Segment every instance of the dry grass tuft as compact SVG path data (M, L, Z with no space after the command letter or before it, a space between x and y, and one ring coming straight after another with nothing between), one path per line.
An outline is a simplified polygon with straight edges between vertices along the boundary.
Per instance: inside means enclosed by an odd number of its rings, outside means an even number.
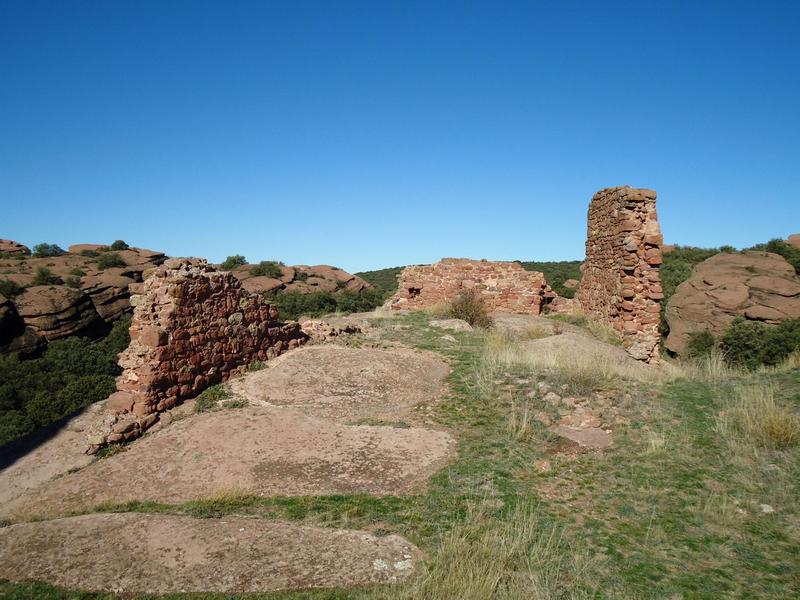
M441 600L484 600L490 598L509 600L518 598L543 599L562 597L565 581L578 581L591 564L585 555L569 547L560 531L548 525L534 509L526 505L519 506L501 519L490 514L483 505L470 510L465 523L452 529L444 538L438 551L427 564L427 571L407 586L387 588L383 597L388 599ZM582 594L573 590L571 598L592 597L594 591Z
M782 448L800 443L800 417L789 409L776 401L774 387L769 384L754 384L741 387L735 390L732 397L726 402L723 410L718 414L716 422L716 431L729 440L745 444L771 448Z
M707 354L681 363L680 369L683 375L688 379L694 381L699 381L711 383L720 383L731 379L741 374L739 370L730 367L726 362L723 354L718 351L714 351Z

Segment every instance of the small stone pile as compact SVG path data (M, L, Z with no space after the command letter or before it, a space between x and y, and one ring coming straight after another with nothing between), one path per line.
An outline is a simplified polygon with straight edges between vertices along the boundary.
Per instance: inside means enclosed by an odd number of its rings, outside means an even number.
M661 246L663 242L656 211L656 191L625 186L604 189L594 195L588 211L588 233L583 274L576 298L580 306L585 312L615 328L622 336L625 348L632 357L648 362L659 362L659 322L663 295L659 267L662 263Z
M436 306L450 301L466 291L472 291L478 294L489 311L513 312L540 315L544 304L555 295L546 283L542 272L526 271L518 262L501 262L455 258L445 258L436 264L411 266L404 268L399 277L399 287L397 293L387 301L387 306L393 309L408 309L415 310Z
M247 292L235 276L226 272L217 272L202 259L169 259L143 282L142 294L130 297L134 307L130 345L120 356L119 364L124 370L117 382L117 391L108 400L112 431L91 434L89 454L106 444L136 437L156 421L158 413L185 399L194 397L209 386L226 380L242 366L251 362L268 360L303 343L307 339L296 322L282 323L277 321L277 309L258 295Z

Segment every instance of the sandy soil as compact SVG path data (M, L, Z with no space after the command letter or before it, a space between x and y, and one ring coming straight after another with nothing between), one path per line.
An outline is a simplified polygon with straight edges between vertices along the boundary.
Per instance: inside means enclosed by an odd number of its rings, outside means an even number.
M273 590L361 585L402 580L411 575L420 556L417 548L399 536L378 537L359 531L329 529L240 517L201 519L182 516L126 513L122 514L96 514L41 522L17 524L0 529L0 579L40 579L72 589L157 594L187 592L256 592Z

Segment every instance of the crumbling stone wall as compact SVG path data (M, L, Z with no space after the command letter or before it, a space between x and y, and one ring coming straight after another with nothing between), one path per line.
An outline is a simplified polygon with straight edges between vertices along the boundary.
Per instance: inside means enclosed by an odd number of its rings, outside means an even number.
M277 309L258 295L247 292L235 276L227 272L217 272L202 259L170 259L152 272L142 285L142 293L131 298L134 309L131 327L131 345L120 355L119 364L124 369L117 381L117 391L108 400L110 432L96 434L89 440L91 452L105 444L135 438L156 421L158 413L171 407L180 401L195 396L209 386L224 381L241 366L256 361L265 361L303 343L306 338L297 323L281 323L277 321Z
M465 290L473 290L481 296L488 310L523 313L539 315L546 300L555 296L546 283L543 274L539 272L526 271L519 263L451 258L445 258L436 264L405 267L399 276L399 290L387 303L392 309L422 309L452 300Z
M588 233L583 274L576 297L582 309L589 314L609 324L620 333L627 351L636 359L657 363L659 355L659 327L661 304L663 297L659 267L662 262L661 248L663 241L656 214L656 191L625 186L603 189L593 196L588 213Z

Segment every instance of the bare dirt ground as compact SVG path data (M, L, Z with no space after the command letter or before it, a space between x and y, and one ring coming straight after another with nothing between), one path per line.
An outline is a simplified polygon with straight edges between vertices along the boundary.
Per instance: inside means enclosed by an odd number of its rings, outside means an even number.
M420 554L417 548L399 536L378 537L359 531L329 529L243 517L227 517L220 519L201 519L183 516L121 513L87 515L42 522L17 524L0 529L0 578L42 579L72 589L157 594L187 592L258 592L285 589L349 586L400 581L411 575Z

